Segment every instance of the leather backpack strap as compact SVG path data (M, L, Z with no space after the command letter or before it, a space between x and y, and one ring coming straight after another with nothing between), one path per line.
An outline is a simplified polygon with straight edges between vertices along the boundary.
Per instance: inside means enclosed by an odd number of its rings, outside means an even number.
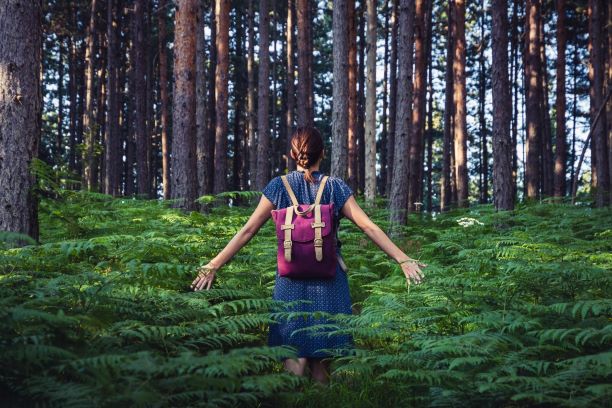
M322 233L321 228L325 226L325 222L322 222L321 217L321 204L317 204L315 207L315 221L311 225L315 230L315 234L314 243L316 259L318 261L322 261L323 257L323 253L322 249L323 245Z
M284 251L284 257L287 262L291 262L292 236L292 231L296 226L290 222L292 222L293 214L294 207L287 207L286 210L285 223L281 225L281 229L285 232L283 245Z
M315 200L314 205L319 205L323 192L324 188L329 176L327 175L325 175L322 179L319 187L317 192Z
M297 207L299 204L297 199L285 175L281 175L281 179L287 191L292 202L293 206Z

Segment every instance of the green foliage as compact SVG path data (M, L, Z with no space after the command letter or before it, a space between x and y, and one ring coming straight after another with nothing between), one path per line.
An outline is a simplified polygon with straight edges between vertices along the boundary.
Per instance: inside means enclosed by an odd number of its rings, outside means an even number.
M612 218L610 211L561 204L523 205L513 212L496 213L489 205L460 209L433 217L411 214L404 238L395 241L404 251L428 264L425 283L407 287L398 266L352 224L343 220L340 233L355 312L353 316L330 316L334 323L313 328L329 330L328 335L352 333L358 348L334 361L331 387L321 388L304 379L284 373L280 360L295 353L290 347L266 347L267 325L276 319L306 317L305 313L270 312L277 304L271 299L276 263L275 238L271 221L218 274L212 290L193 293L189 288L196 267L216 255L248 219L253 207L219 206L218 198L255 198L251 192L203 199L207 212L182 214L167 202L126 199L49 187L54 193L41 202L41 244L12 249L9 238L0 253L0 399L11 405L74 406L330 406L362 407L389 406L604 406L612 397L612 333L611 316ZM383 201L366 210L383 230L389 227Z

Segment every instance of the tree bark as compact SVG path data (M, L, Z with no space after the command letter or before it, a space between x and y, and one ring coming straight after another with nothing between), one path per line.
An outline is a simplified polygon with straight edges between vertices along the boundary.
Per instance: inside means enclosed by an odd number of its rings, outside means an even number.
M216 53L217 61L215 75L215 91L216 115L215 138L215 148L214 157L215 169L213 193L217 194L227 190L227 150L228 146L227 142L228 132L228 81L229 59L229 0L216 0L215 5L216 33Z
M85 62L86 66L85 77L85 109L83 115L83 127L85 142L83 161L84 166L83 181L84 186L90 191L95 188L95 174L96 162L94 154L94 149L95 135L97 127L95 123L94 100L94 86L95 60L96 34L97 0L92 0L91 5L89 22L87 32Z
M454 43L452 30L453 20L453 5L452 0L448 4L447 42L445 82L445 100L444 123L443 150L443 160L441 177L440 182L440 210L445 211L449 209L452 201L451 180L451 149L453 137L453 127L452 123L453 117L453 55Z
M487 84L486 80L485 51L487 48L485 33L485 10L483 9L479 18L480 32L480 41L478 53L479 63L479 119L480 147L481 153L480 157L479 180L479 203L484 204L488 203L488 145L487 138L486 107L486 100L485 102ZM508 60L506 56L506 61Z
M294 50L295 4L295 0L288 0L287 5L286 41L286 70L287 74L286 87L286 105L287 109L286 114L286 140L285 153L287 156L287 169L289 172L296 169L296 165L295 161L291 159L289 155L291 150L291 137L293 130L296 105L295 92L295 69Z
M235 12L236 19L235 32L235 47L234 51L235 59L235 65L233 82L235 87L234 92L234 110L233 135L233 150L232 173L233 179L232 181L233 189L239 191L243 189L244 172L243 159L243 145L245 138L242 129L242 123L244 108L244 102L246 91L246 81L242 79L244 78L245 68L243 52L243 40L244 36L243 19L243 11L238 7ZM241 201L238 197L237 201Z
M38 213L38 202L33 190L36 180L30 171L31 161L37 157L41 128L42 99L40 78L42 39L42 2L8 0L0 8L0 69L0 230L26 234L38 242L39 236ZM18 245L26 244L25 240L18 240Z
M206 56L205 23L204 14L207 8L204 0L198 0L198 11L197 15L198 19L196 37L196 138L197 150L196 154L197 160L198 190L198 196L207 195L206 186L207 169L209 161L213 161L214 157L209 156L207 120L207 109L206 92L207 88L206 65Z
M348 60L347 62L348 51L347 0L339 0L334 3L333 10L333 90L332 119L332 139L331 162L331 175L343 179L347 178L347 155L348 105Z
M526 43L525 77L526 83L526 114L527 130L526 159L525 180L527 191L527 197L531 199L537 198L539 194L540 176L540 159L539 155L541 142L541 133L540 128L542 124L542 116L540 110L540 101L541 85L539 65L540 61L540 38L538 29L540 16L540 11L541 5L540 0L528 0L526 7L526 33L525 37Z
M167 20L166 7L166 0L159 0L158 25L159 78L160 106L161 145L162 153L162 173L163 199L170 199L171 194L170 175L170 146L168 134L169 130L169 108L168 85L168 70L167 41L166 24Z
M466 57L465 38L465 0L455 0L454 5L454 18L453 22L454 46L453 71L453 89L454 117L453 121L454 129L454 153L455 161L454 165L457 196L457 203L459 207L469 207L468 194L467 142L466 105L466 87L465 64Z
M105 142L105 176L104 185L106 194L116 196L120 194L119 183L119 171L121 152L120 147L119 96L119 81L118 58L119 46L118 41L119 23L117 13L117 4L115 0L107 0L107 95L107 106Z
M514 206L514 192L512 186L512 148L510 134L510 123L512 110L508 68L508 33L507 0L493 0L491 9L492 19L492 57L494 62L492 66L492 84L493 124L492 134L493 142L493 196L496 210L512 210Z
M248 53L247 60L248 82L247 108L248 112L248 134L249 156L249 177L251 189L256 189L257 165L257 130L255 92L255 74L254 49L255 40L254 27L255 23L254 10L254 0L249 0L248 21Z
M177 200L175 204L187 210L196 210L197 186L196 143L195 133L196 119L195 71L196 53L196 38L193 34L197 29L197 0L179 0L177 6L175 27L174 84L173 94L174 98L173 109L173 150L171 167L172 183L171 197Z
M311 100L312 86L309 52L309 45L311 34L311 19L309 6L310 2L306 0L297 0L297 23L298 45L298 70L297 125L300 126L312 125L313 123ZM334 8L337 7L334 3Z
M357 188L358 170L357 140L357 49L357 32L355 6L355 0L347 0L348 48L348 115L347 132L348 168L347 183L355 192Z
M387 140L387 152L386 150L388 172L385 190L388 198L392 187L393 173L393 165L395 141L396 125L397 99L397 34L398 30L397 25L397 16L398 0L390 0L392 3L392 7L390 19L391 35L391 42L389 76L389 126Z
M409 145L409 137L411 133L411 126L410 117L412 97L413 38L414 32L414 0L400 0L399 7L398 66L398 105L396 119L396 127L393 167L394 181L392 185L389 204L390 216L390 232L391 236L402 235L396 227L406 225L407 221L408 193L408 187L409 163L406 155Z
M566 170L567 152L566 129L565 125L566 101L566 89L565 85L566 75L565 69L566 59L566 42L565 13L565 0L556 0L557 20L557 51L556 74L556 151L554 173L554 197L564 197L566 189Z
M376 18L376 0L367 0L367 33L366 37L367 47L367 56L366 69L367 69L365 125L365 188L364 192L366 201L368 204L372 205L376 196L376 29L377 25Z
M271 168L269 159L271 143L270 138L269 109L270 87L270 62L269 47L270 43L269 34L269 6L267 0L260 0L259 5L259 41L260 39L259 54L258 89L258 106L257 113L258 123L257 160L258 162L256 180L256 186L258 190L263 189L269 180Z
M381 168L380 181L380 191L381 195L386 196L387 192L386 188L388 171L387 164L387 158L388 122L388 72L389 50L389 10L390 0L385 0L384 13L385 17L385 21L383 30L384 40L383 78L383 82L382 99L383 101L381 119L381 126L382 124L380 147L381 156L380 164Z

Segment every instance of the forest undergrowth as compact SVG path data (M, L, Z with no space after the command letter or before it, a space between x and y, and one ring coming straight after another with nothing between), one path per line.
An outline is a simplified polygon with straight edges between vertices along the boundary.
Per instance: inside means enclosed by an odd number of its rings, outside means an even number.
M248 219L253 207L220 205L207 196L207 213L183 213L158 200L114 199L102 194L58 190L56 197L43 199L40 206L41 244L12 248L13 235L3 234L0 250L0 400L3 406L216 406L377 407L413 406L482 407L601 407L612 401L612 276L612 211L559 203L522 204L512 212L496 213L490 204L435 215L410 215L405 237L395 241L406 253L428 264L423 284L407 286L398 265L345 218L339 227L354 306L353 316L335 316L331 334L353 333L357 349L334 360L331 384L327 389L283 371L280 360L295 353L290 347L266 347L267 324L280 317L303 318L303 313L270 313L276 263L276 243L271 220L219 273L211 291L192 292L189 287L197 265L215 256ZM377 208L365 210L382 229L389 227L383 201ZM222 194L222 200L234 196L256 203L258 193Z

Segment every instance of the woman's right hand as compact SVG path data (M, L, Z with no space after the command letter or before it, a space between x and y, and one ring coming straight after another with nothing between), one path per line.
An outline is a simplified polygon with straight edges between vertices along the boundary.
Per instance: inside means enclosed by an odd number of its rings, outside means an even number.
M195 291L203 290L205 286L207 291L210 288L215 277L216 272L219 268L209 262L207 265L202 266L197 269L197 276L193 282L192 281L191 288Z
M427 264L422 263L417 260L411 260L407 262L404 262L400 265L406 277L408 284L412 282L418 284L424 279L424 275L420 268L423 268L427 266Z

